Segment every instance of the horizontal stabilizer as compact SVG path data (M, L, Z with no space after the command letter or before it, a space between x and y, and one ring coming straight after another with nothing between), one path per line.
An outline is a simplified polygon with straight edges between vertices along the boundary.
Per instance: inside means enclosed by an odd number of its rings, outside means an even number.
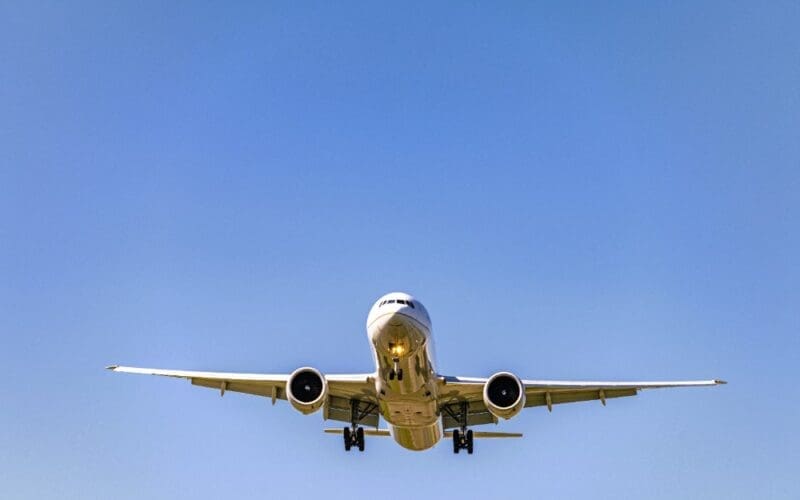
M477 439L494 438L518 438L523 437L523 433L490 432L492 431L473 431L473 437ZM446 431L444 434L446 438L452 438L452 431Z
M390 436L390 431L387 429L368 429L364 428L364 436L374 436L385 437ZM324 429L324 433L335 434L343 435L344 429L343 428L328 428Z

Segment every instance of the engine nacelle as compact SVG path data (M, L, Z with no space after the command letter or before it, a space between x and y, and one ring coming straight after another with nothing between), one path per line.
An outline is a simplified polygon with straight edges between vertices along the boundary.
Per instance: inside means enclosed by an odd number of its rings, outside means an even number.
M500 372L491 376L485 384L483 392L483 399L488 411L496 417L500 418L509 419L515 416L524 408L526 401L524 386L519 378L513 374L508 372Z
M328 387L326 379L318 370L308 367L303 367L294 371L289 377L286 384L286 395L288 400L294 408L304 414L309 414L318 410L326 402L328 391Z

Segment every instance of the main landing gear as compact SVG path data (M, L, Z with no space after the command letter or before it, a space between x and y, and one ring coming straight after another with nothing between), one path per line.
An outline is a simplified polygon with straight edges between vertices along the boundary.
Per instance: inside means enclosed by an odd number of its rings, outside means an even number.
M343 437L345 450L350 451L353 446L357 447L359 451L363 452L365 448L364 429L358 425L361 420L372 412L376 408L377 404L366 402L362 408L361 402L357 400L350 400L351 412L351 426L343 428Z
M399 369L399 358L393 358L393 367L389 374L389 380L395 380L395 377L399 381L403 381L403 369Z
M345 427L343 432L344 442L344 446L346 451L350 451L352 446L357 446L358 450L363 452L365 447L364 436L364 428L359 426L352 430L348 427Z
M458 405L459 411L455 411L447 405L444 410L455 420L459 422L460 426L460 430L457 429L452 431L453 445L453 453L458 454L461 449L466 449L468 454L472 454L474 447L474 440L473 431L467 429L468 402L462 402Z
M458 454L461 449L466 449L469 455L473 453L473 430L467 430L465 434L462 429L460 433L459 430L453 430L453 441L454 453Z

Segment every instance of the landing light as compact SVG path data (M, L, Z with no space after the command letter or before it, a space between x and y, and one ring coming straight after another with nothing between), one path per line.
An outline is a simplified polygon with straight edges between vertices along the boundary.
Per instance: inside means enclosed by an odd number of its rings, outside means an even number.
M405 351L405 347L401 344L390 344L390 352L395 356L399 356L403 355Z

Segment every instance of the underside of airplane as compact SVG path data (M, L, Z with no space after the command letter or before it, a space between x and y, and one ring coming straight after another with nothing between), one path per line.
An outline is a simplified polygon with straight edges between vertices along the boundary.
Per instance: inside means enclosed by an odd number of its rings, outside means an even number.
M525 408L544 406L550 411L558 404L595 400L605 405L608 399L635 395L642 389L712 386L726 383L718 379L683 381L648 382L525 380L510 372L499 372L487 378L463 377L441 375L435 368L430 316L422 303L408 294L396 292L381 297L371 309L366 323L376 368L374 373L337 375L323 374L312 367L302 367L289 374L232 373L141 368L113 365L107 368L119 372L155 375L188 379L192 384L219 390L221 395L231 391L270 398L273 404L278 400L286 400L303 415L321 411L324 419L345 422L347 426L324 431L342 436L345 449L365 450L365 436L390 436L404 448L419 451L432 448L443 438L451 439L454 453L464 450L473 454L474 439L522 437L517 433L474 431L471 427L490 424L516 416ZM380 428L381 418L386 422L388 428Z

